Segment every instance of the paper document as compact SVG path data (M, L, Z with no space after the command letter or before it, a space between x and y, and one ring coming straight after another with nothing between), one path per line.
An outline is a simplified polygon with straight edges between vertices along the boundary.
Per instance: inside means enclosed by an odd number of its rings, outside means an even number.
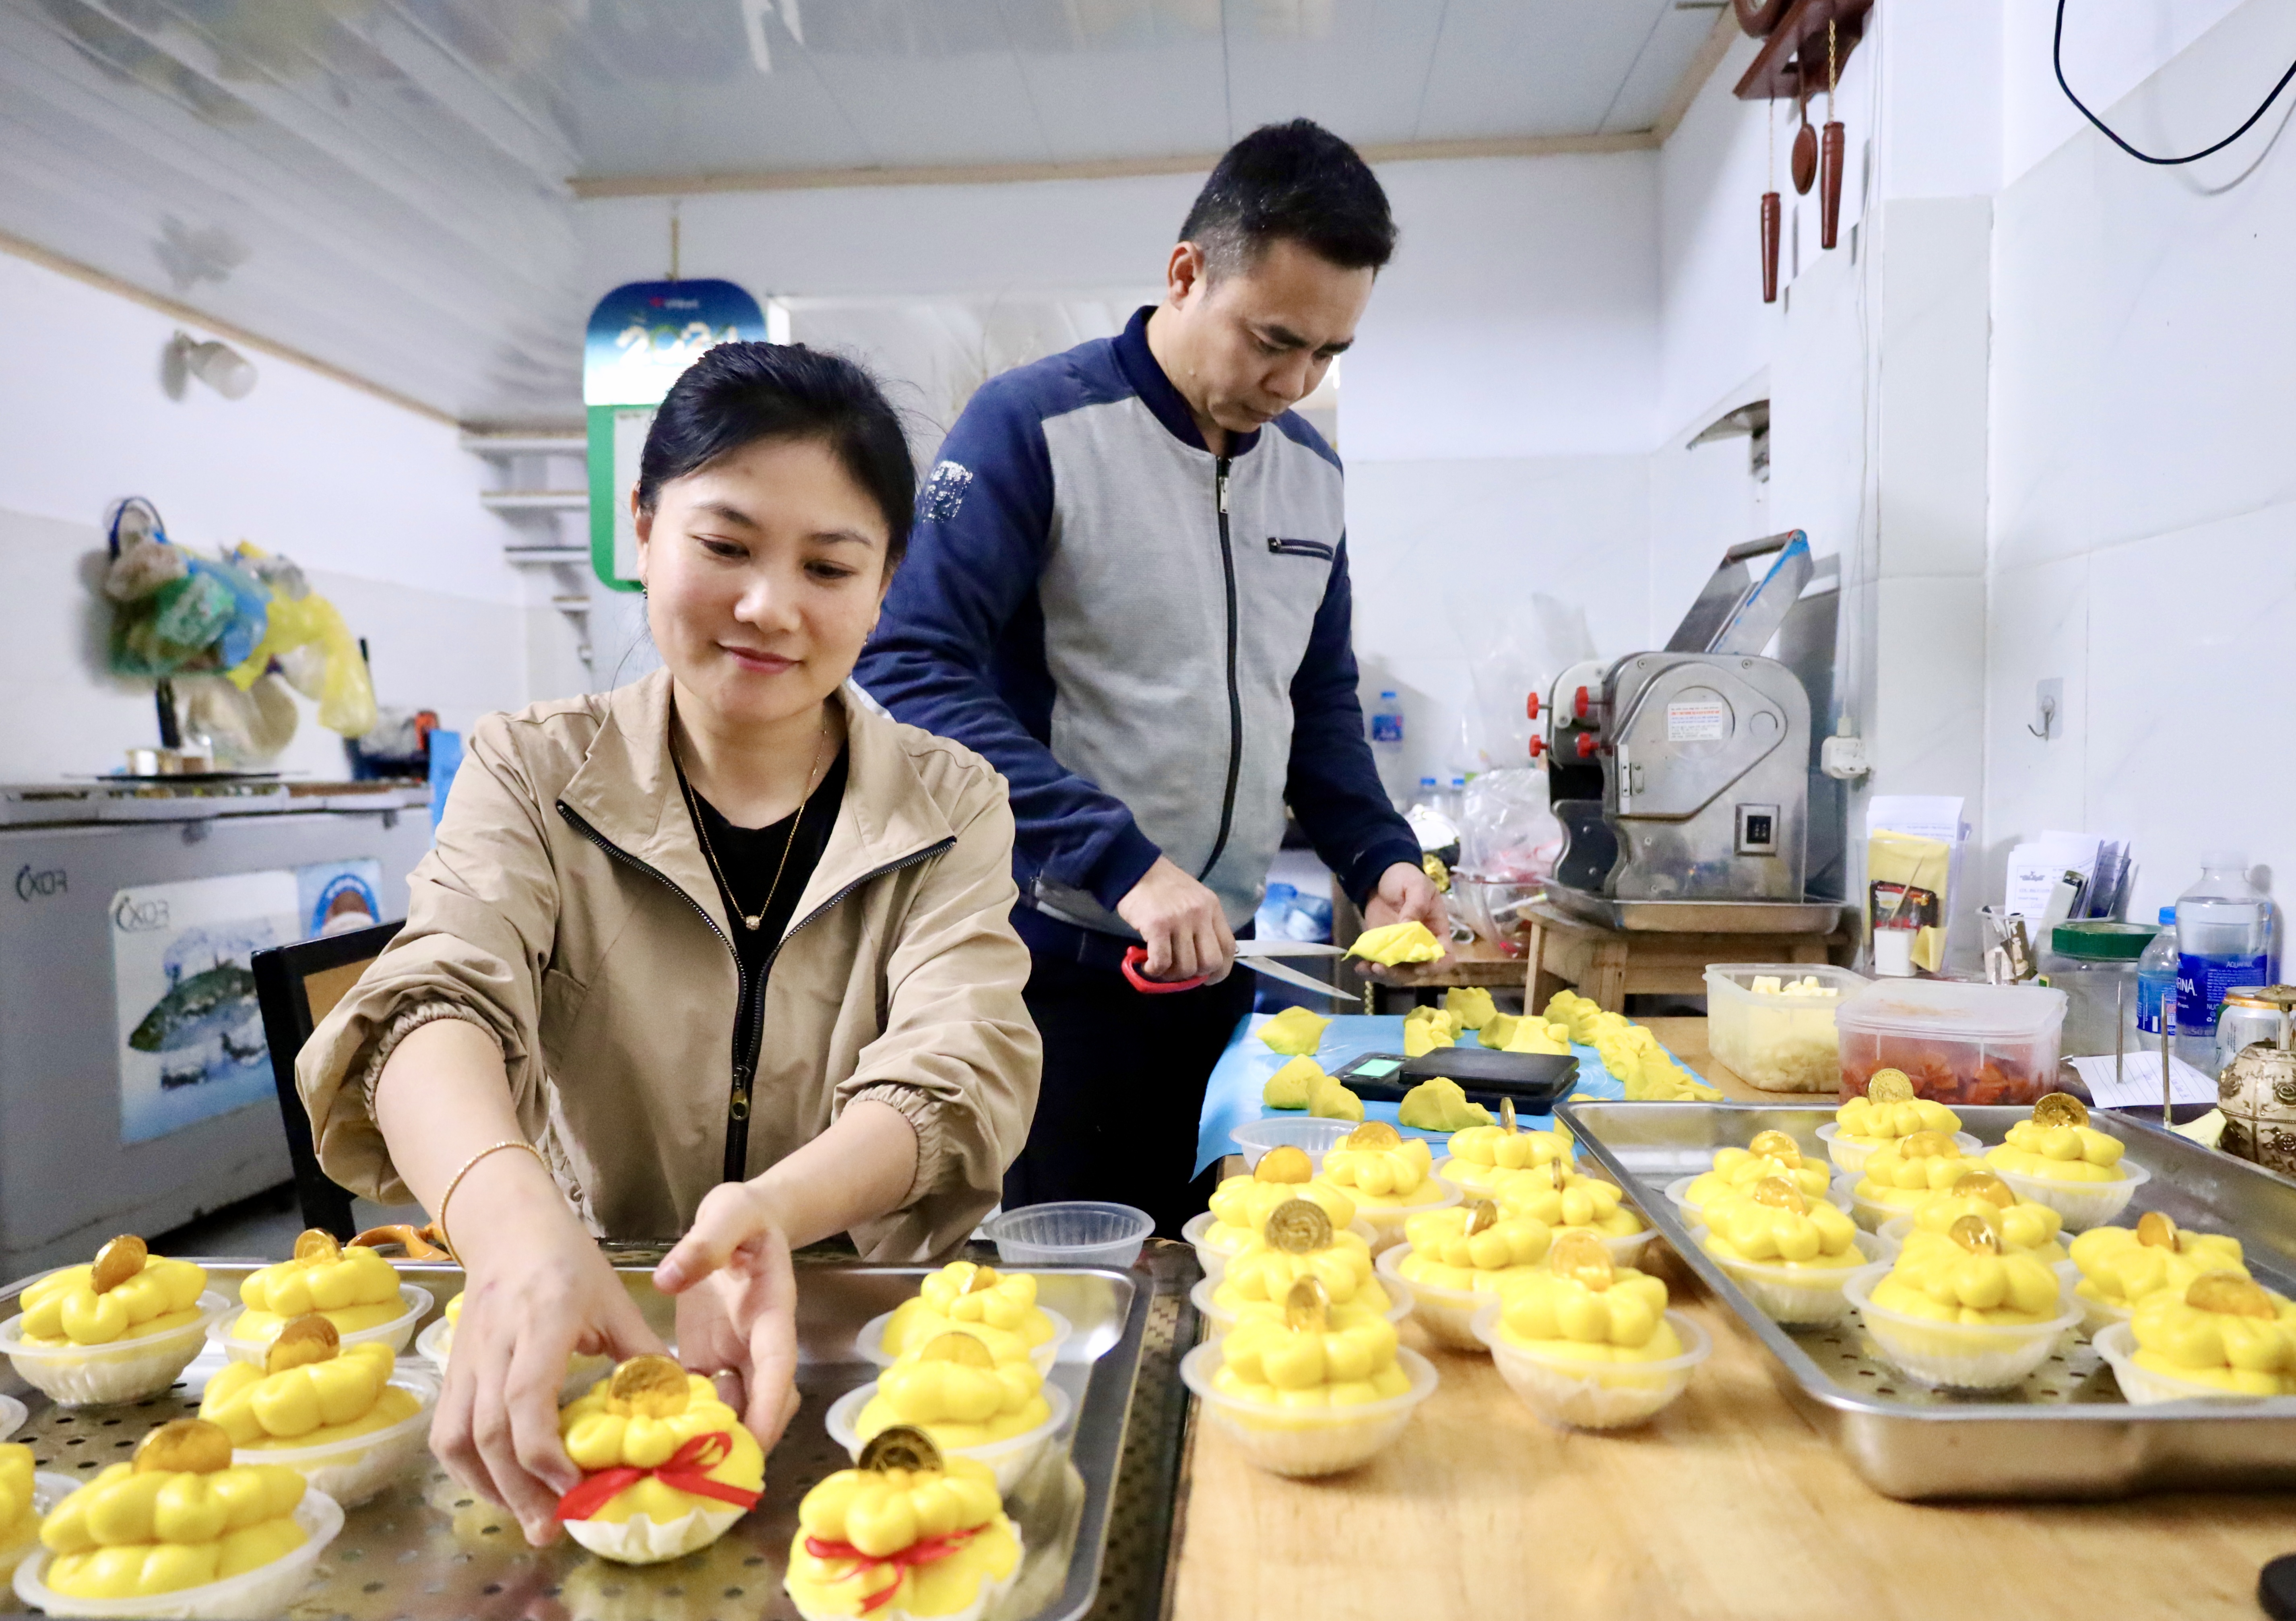
M2128 1052L2121 1063L2122 1079L2115 1084L2116 1059L2112 1055L2074 1057L2069 1060L2089 1089L2094 1104L2102 1108L2157 1106L2161 1101L2161 1055L2156 1052ZM2178 1103L2215 1104L2218 1098L2217 1081L2181 1059L2172 1059L2170 1101Z

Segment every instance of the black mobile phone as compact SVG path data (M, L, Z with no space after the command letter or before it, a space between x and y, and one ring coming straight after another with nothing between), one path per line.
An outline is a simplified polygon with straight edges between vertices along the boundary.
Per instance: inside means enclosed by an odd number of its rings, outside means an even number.
M1577 1084L1578 1059L1570 1056L1509 1052L1456 1046L1439 1048L1413 1058L1390 1053L1365 1053L1332 1073L1360 1097L1372 1101L1398 1101L1412 1086L1431 1077L1445 1077L1456 1082L1471 1100L1495 1108L1501 1098L1512 1098L1520 1112L1545 1114Z

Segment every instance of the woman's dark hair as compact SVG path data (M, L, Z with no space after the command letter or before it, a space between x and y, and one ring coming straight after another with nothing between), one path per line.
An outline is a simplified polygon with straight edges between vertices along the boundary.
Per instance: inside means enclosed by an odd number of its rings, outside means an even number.
M1262 126L1234 143L1221 158L1184 221L1179 240L1198 244L1214 277L1250 269L1276 239L1294 240L1327 262L1344 269L1381 268L1394 251L1398 234L1385 193L1369 167L1347 142L1309 119L1299 119L1285 124Z
M693 474L720 458L761 440L802 440L821 443L880 507L888 528L887 574L899 566L914 520L915 471L898 416L872 376L854 361L800 346L737 340L709 348L673 384L652 420L642 453L637 493L640 509L652 513L663 484Z

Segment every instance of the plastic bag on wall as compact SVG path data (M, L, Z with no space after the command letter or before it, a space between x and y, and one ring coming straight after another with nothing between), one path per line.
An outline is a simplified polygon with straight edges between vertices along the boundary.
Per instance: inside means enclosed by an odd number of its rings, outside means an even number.
M1540 882L1551 873L1562 847L1562 828L1550 810L1547 779L1542 771L1526 767L1482 772L1469 782L1464 797L1461 833L1462 870L1488 880L1527 883Z

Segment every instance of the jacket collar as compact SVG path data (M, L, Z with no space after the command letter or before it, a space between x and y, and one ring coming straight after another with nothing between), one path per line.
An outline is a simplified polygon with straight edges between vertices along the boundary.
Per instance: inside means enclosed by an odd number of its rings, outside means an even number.
M665 669L608 693L605 714L584 761L560 795L560 802L619 851L653 869L710 916L731 939L734 927L700 844L670 752L673 680ZM842 889L955 839L954 830L916 773L893 721L842 687L836 695L847 720L848 783L830 839L793 913L793 922L804 920Z
M1210 454L1207 446L1185 402L1155 357L1147 340L1147 324L1155 307L1141 306L1113 341L1116 358L1125 378L1168 432L1187 446ZM1228 435L1228 459L1241 458L1254 447L1261 430Z

